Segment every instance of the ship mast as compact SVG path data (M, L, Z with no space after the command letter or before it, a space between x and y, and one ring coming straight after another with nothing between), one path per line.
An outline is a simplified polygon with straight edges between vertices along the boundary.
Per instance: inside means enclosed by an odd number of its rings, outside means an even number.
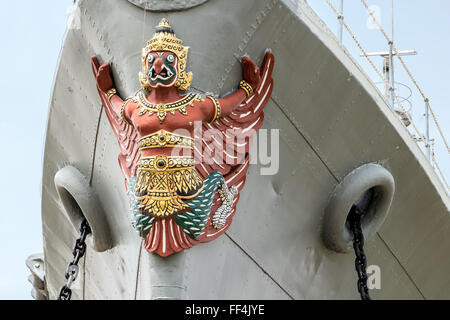
M394 12L394 0L391 0L391 39L389 43L389 50L380 52L370 52L366 53L366 56L379 56L383 58L383 73L385 85L385 96L389 102L390 106L395 112L401 116L406 126L408 126L409 122L405 116L404 111L399 109L395 107L395 101L396 97L395 88L394 57L395 56L402 56L415 55L418 53L414 50L402 50L394 51L394 21L395 17ZM429 143L429 112L428 103L426 100L425 105L426 129L426 139L428 145ZM428 147L428 158L430 159L431 155ZM362 53L361 56L365 56Z
M414 50L399 50L394 52L394 4L394 0L391 0L391 40L389 43L389 50L380 52L369 52L365 54L368 56L379 56L383 58L383 72L385 83L385 93L387 98L389 99L391 108L395 111L395 88L394 65L394 61L393 59L395 55L402 56L412 55L416 55L418 53ZM360 55L363 56L363 54Z

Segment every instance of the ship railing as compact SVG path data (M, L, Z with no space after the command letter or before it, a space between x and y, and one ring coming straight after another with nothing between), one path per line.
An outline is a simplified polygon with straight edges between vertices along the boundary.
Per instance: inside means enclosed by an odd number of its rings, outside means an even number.
M340 40L342 45L342 29L345 29L361 52L361 56L365 58L373 70L388 89L390 93L391 103L391 111L397 115L401 114L402 122L408 129L411 135L430 162L445 188L447 195L449 194L450 188L446 178L438 162L435 151L435 146L436 140L429 137L429 123L427 118L426 129L427 135L423 134L416 123L412 120L411 112L404 107L405 100L398 96L394 87L396 82L389 81L375 64L370 55L364 48L362 44L345 20L342 11L342 0L340 10L336 9L331 0L324 0L331 9L335 15L341 28L338 28L337 36ZM390 49L391 66L393 67L393 57L397 58L400 64L419 93L424 102L426 112L425 115L428 116L428 112L431 114L435 128L439 134L440 138L439 143L442 143L446 150L444 156L447 161L450 154L450 148L433 109L430 103L430 99L427 97L403 59L399 53L392 40L385 31L365 0L360 0L360 4L362 5L385 39ZM393 108L395 103L399 108Z

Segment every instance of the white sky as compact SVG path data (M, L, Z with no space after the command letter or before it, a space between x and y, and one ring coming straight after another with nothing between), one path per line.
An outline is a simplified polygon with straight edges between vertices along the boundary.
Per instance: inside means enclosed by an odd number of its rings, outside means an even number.
M3 204L0 219L0 299L30 299L31 285L26 281L29 274L24 261L29 254L42 252L40 204L43 148L47 115L54 74L66 26L67 11L73 0L22 0L22 1L0 1L0 37L2 44L0 55L0 93L3 98L1 106L0 135L3 150L0 162L2 177L0 184L0 198ZM450 0L396 0L396 44L399 49L416 49L420 55L405 58L407 64L431 101L431 105L439 119L446 137L450 139L450 116L448 87L450 71L448 34L450 30ZM367 27L367 15L358 0L345 0L345 18L368 52L387 50L387 46L379 31ZM308 0L310 4L327 23L332 30L336 31L336 19L323 0ZM432 129L431 133L438 143L436 149L440 165L450 181L450 165L449 156L442 144L436 130ZM381 9L381 19L383 27L390 31L390 0L367 0L369 5L378 5ZM412 114L420 129L424 131L423 105L414 89ZM374 81L379 81L360 55L348 34L344 33L344 43L365 69ZM414 87L397 65L396 81ZM381 67L381 58L375 58L376 63ZM334 0L335 7L338 1Z
M67 9L71 6L72 0L24 0L20 1L0 1L0 38L2 42L0 54L0 96L2 96L0 126L0 139L3 151L0 160L2 178L0 184L1 211L0 218L0 299L31 299L31 286L27 280L29 272L25 265L25 260L30 254L42 252L41 218L40 199L41 195L42 161L46 122L54 74L66 26Z

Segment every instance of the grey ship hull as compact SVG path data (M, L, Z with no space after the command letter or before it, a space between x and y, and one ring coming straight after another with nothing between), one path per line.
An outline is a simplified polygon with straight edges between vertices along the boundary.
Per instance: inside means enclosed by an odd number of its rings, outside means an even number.
M275 0L211 0L187 10L147 12L125 0L79 0L75 20L65 39L56 76L48 123L44 164L42 204L46 282L50 298L57 297L78 231L65 212L55 188L54 175L67 164L76 167L90 182L106 214L105 224L109 226L114 248L99 253L89 246L72 294L74 299L148 299L152 298L253 299L358 299L353 254L340 254L326 248L321 236L324 212L332 192L349 172L366 163L379 163L390 171L395 179L396 191L390 212L381 229L366 244L368 263L381 266L381 289L371 291L373 298L394 299L449 298L450 243L449 199L429 163L366 75L303 1ZM124 95L132 95L139 86L137 77L143 40L151 37L154 27L162 17L168 17L178 35L191 48L188 69L194 72L193 89L223 94L232 90L241 76L238 58L247 53L259 63L266 48L272 48L277 60L274 75L274 92L265 112L264 128L280 128L280 172L271 176L260 176L258 166L252 165L232 226L222 237L166 259L154 257L141 248L141 242L128 222L128 199L125 193L123 177L117 162L119 149L97 94L89 60L93 54L112 64L118 90ZM159 271L173 274L171 280L180 285L165 286L166 277L158 277Z

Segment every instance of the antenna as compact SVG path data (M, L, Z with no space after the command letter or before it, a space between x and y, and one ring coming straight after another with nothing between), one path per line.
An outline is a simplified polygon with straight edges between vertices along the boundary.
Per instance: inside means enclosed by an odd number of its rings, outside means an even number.
M404 113L402 110L396 110L395 105L395 83L394 62L394 56L404 56L415 55L418 53L414 50L399 50L394 52L394 0L391 0L391 39L389 43L389 50L380 52L370 52L366 53L366 56L379 56L383 58L383 72L385 83L385 93L386 97L390 102L390 107L397 113L401 116L402 120L407 127L410 123L406 121L408 117ZM365 56L364 54L360 54L360 56ZM404 86L406 85L400 84Z

